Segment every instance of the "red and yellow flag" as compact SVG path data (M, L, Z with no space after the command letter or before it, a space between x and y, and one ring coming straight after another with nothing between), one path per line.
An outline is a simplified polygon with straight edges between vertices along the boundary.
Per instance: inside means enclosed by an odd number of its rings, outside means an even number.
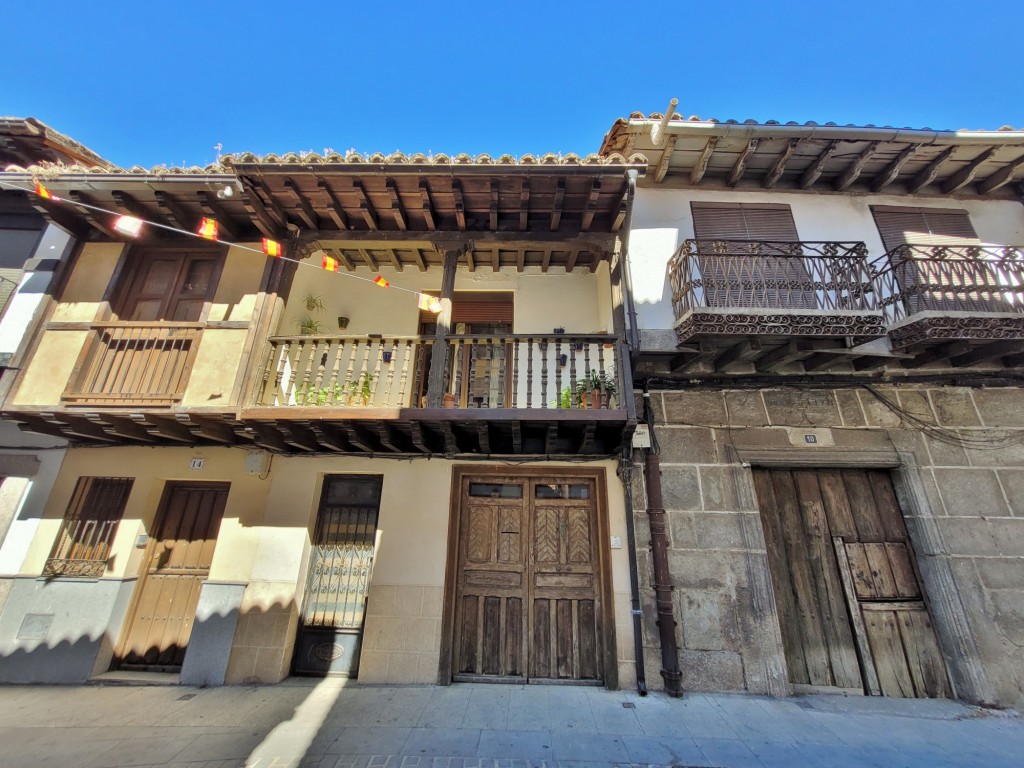
M204 239L216 241L218 238L219 227L215 219L204 217L201 222L196 232Z
M327 271L336 272L339 266L339 260L324 254L322 261L322 268Z
M40 197L44 199L52 199L51 193L41 183L37 182L35 186L35 194Z
M420 293L422 294L418 294L418 309L425 311L429 311L436 314L440 313L442 308L440 300L436 297Z
M283 252L281 243L267 238L262 238L262 244L263 250L265 254L275 257L281 257Z
M377 285L381 287L389 287L390 283L380 275L377 275L373 281Z
M118 217L114 224L114 229L123 234L130 237L137 237L140 233L144 223L141 219L131 216L123 215Z

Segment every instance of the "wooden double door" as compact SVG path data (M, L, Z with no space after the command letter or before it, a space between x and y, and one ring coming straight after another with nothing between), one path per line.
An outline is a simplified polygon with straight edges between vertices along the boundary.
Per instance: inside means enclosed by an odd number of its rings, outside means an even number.
M930 619L917 568L889 473L881 470L754 470L754 479L764 530L790 682L800 689L837 688L894 697L947 697L951 695L945 664Z
M225 483L168 483L145 552L143 568L133 597L128 620L116 653L115 665L121 669L173 672L180 671L193 627L201 586L208 576L227 499L229 486Z
M461 478L459 508L452 650L452 679L459 681L560 682L603 682L603 649L610 640L602 633L602 575L596 478L591 477L466 475Z

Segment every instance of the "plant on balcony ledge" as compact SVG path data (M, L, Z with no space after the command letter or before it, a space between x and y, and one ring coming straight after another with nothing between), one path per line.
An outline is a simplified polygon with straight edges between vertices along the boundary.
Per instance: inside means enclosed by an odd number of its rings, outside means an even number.
M328 386L308 390L300 399L300 404L307 406L341 405L345 391L341 384L335 383Z
M611 407L612 399L617 391L616 382L613 373L602 374L599 370L591 369L577 384L576 393L581 407L589 407L595 409L606 407ZM606 393L608 397L608 402L602 405L602 393Z
M375 378L374 374L365 372L360 374L358 378L348 384L348 405L368 405L372 396L372 384Z
M300 335L318 335L323 333L323 327L319 321L307 315L296 319L294 322L299 331Z

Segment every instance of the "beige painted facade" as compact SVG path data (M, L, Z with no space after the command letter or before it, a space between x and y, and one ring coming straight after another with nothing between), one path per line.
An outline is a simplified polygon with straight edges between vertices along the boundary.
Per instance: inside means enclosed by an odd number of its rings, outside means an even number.
M313 528L324 477L331 474L382 474L383 488L359 674L361 681L385 683L430 683L438 681L453 466L458 463L441 459L403 461L362 458L273 456L268 471L261 475L246 473L246 450L226 448L132 448L84 448L70 449L19 573L24 578L38 577L49 554L77 479L83 476L118 476L135 478L125 513L117 532L104 580L133 582L142 567L144 538L151 530L166 481L230 482L227 504L205 590L221 585L239 587L240 596L232 608L237 614L229 655L223 662L225 683L275 683L289 674ZM610 549L619 685L626 688L634 682L627 551ZM602 467L607 479L609 536L626 541L623 493L612 461L582 465ZM117 625L106 640L93 668L98 672L108 669L121 627ZM75 643L76 637L47 637L47 643ZM531 467L581 466L561 461ZM203 459L202 469L190 469L192 459Z

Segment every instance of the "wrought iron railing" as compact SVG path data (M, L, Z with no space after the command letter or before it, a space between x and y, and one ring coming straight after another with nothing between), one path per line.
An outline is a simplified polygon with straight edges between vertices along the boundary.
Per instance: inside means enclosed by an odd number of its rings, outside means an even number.
M805 242L726 240L686 240L670 260L669 273L674 313L677 320L692 310L711 308L746 309L793 309L833 311L874 310L877 306L864 242Z
M449 337L448 363L439 400L444 406L462 408L545 408L616 407L622 387L617 372L621 370L615 336L604 334L568 335L569 334L492 336L468 335ZM271 337L252 403L258 407L297 406L340 408L423 408L429 406L429 375L434 338L428 337L286 336Z
M908 244L899 246L871 262L881 307L889 325L914 314L927 311L983 313L1024 313L1024 246L941 245L922 245Z
M203 327L200 323L130 322L105 322L91 324L93 335L85 347L80 368L62 396L62 400L76 405L93 404L109 406L126 405L170 405L180 401L185 390Z

